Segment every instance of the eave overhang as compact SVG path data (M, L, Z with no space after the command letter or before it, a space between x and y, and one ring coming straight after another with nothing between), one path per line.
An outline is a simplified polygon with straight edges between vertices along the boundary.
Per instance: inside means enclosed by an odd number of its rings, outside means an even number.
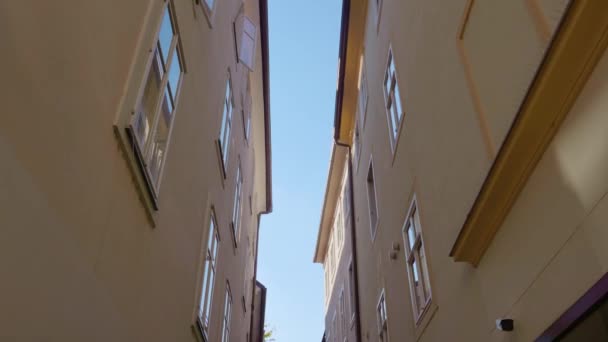
M342 146L334 144L332 150L324 199L314 256L312 262L319 263L323 263L324 261L334 216L335 209L339 195L341 182L344 171L348 149Z
M454 244L450 254L456 261L468 262L474 266L478 265L515 201L573 105L608 44L608 0L573 0L557 32L531 87L507 136Z
M338 84L336 94L334 121L334 139L337 143L349 145L352 143L352 132L354 124L358 92L358 84L360 57L363 50L363 44L366 25L367 9L368 0L343 0L342 17L339 49Z
M268 0L259 0L260 22L260 38L262 50L262 62L263 68L262 72L263 78L264 115L265 153L265 168L266 173L265 178L266 182L266 208L263 214L266 214L272 212L273 205L272 198L272 176L271 141L270 105L270 82L269 75L270 71L269 66L269 50L268 27Z

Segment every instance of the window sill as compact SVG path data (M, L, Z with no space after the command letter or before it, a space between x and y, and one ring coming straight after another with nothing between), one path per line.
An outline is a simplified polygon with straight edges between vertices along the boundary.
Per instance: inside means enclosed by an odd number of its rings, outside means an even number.
M131 138L127 132L126 126L125 128L115 123L114 130L115 136L120 146L123 157L130 171L132 180L137 190L138 196L146 212L146 215L153 229L156 227L156 219L158 208L158 203L153 194L145 177L143 167L139 158L136 154L135 148Z
M195 337L198 342L208 342L208 341L204 334L201 326L198 320L198 318L191 326L192 333Z
M431 299L420 316L418 318L415 324L415 340L417 341L420 339L429 323L430 323L435 314L438 309L438 307Z

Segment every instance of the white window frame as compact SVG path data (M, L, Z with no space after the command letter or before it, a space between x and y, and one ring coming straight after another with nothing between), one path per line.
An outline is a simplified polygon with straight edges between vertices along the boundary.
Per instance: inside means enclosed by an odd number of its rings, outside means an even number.
M402 235L404 243L405 258L406 262L412 307L416 324L420 324L432 301L432 295L428 265L420 221L419 209L415 195L414 195L407 215L402 228ZM417 266L419 275L415 273L414 262Z
M136 48L138 52L133 67L132 76L128 82L131 86L127 90L114 124L115 133L128 159L130 168L134 175L143 201L153 224L155 219L154 212L159 210L158 203L159 194L168 155L184 77L187 72L181 40L178 21L172 1L167 1L158 5L150 4L155 8L150 11L151 20ZM158 93L154 92L153 108L148 115L141 111L145 109L144 96L149 77L152 77L153 70L158 70ZM169 18L172 34L168 45L163 44L161 35L165 18ZM156 142L159 125L161 120L166 123L166 135L164 141L160 143ZM178 70L177 79L172 76L171 70ZM163 108L169 109L166 113ZM175 65L180 69L174 69ZM164 149L158 147L164 145ZM165 115L165 120L161 119Z
M219 135L217 142L222 174L223 178L226 179L227 175L232 137L234 112L235 107L234 94L231 75L230 71L228 70L225 92L223 98L221 119Z
M217 279L217 258L219 253L220 243L220 237L214 210L213 207L210 212L208 236L205 245L201 289L197 313L197 326L205 341L209 341L209 332L211 308L213 304L213 297L216 279Z
M217 4L217 2L222 0L211 0L213 4L209 5L208 0L196 0L201 2L200 3L203 12L207 21L209 28L213 28L214 24L214 20Z
M373 158L370 158L369 166L366 177L366 185L368 205L368 209L370 228L371 240L374 241L377 234L379 223L378 201L376 180L374 167L373 164ZM370 170L371 172L374 204L373 202L374 207L376 220L373 223L372 216L372 204L371 197L372 193L370 190Z
M392 152L395 153L396 148L405 114L401 100L400 86L398 80L398 73L395 61L395 58L392 46L389 44L388 55L386 61L382 84L385 103L385 110L387 118L387 123L389 131L389 138Z
M238 163L236 175L235 180L235 188L233 208L231 227L235 248L238 244L241 230L242 202L242 196L243 178L240 160Z
M221 342L229 342L230 340L231 325L232 309L232 296L229 282L226 282L225 304L224 309L222 324L222 337Z
M376 314L378 331L379 341L384 342L390 342L388 331L388 316L386 304L385 290L383 288L381 292L376 307Z

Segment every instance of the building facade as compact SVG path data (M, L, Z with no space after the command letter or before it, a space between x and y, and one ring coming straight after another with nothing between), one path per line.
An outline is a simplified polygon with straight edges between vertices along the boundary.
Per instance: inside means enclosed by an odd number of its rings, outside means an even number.
M0 115L0 203L0 267L3 275L0 284L0 341L262 341L260 319L263 326L264 301L256 300L256 265L260 216L272 211L271 182L267 0L151 0L62 2L21 1L0 3L0 36L6 52L0 58L5 68L5 80L0 85L5 114Z
M353 335L340 335L327 317L324 335L327 341L408 341L604 341L608 335L605 302L608 286L607 222L608 160L605 153L608 99L608 4L602 1L528 0L495 2L479 0L440 1L344 0L335 124L335 149L346 149L343 169L330 169L326 193L339 193L340 185L332 179L352 173L353 224L349 232L355 277L355 319ZM319 251L328 249L325 216L336 209L337 197L325 196L315 260L331 270L331 264ZM329 307L326 317L332 316L339 284L326 281ZM335 279L347 279L348 268L338 267Z

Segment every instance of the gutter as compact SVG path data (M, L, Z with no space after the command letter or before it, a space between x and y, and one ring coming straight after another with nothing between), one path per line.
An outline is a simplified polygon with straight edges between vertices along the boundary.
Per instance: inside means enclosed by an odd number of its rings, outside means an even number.
M270 112L270 93L269 86L270 82L269 77L269 53L268 30L268 0L259 0L260 28L260 38L262 49L263 82L264 102L264 116L265 138L265 154L266 158L265 162L266 174L266 210L262 213L266 214L272 212L273 205L272 202L272 180L271 135Z
M270 107L269 72L269 50L268 27L268 0L259 0L260 30L260 40L262 48L262 61L264 109L265 148L266 188L266 209L257 214L257 229L255 253L254 272L252 282L250 328L250 342L257 342L252 340L251 332L253 327L255 306L254 302L255 294L255 284L259 283L257 280L260 229L261 215L272 213L273 208L272 195L272 174L271 141ZM262 325L262 334L263 332L263 326L265 317L261 317ZM266 289L264 286L264 302L266 299Z
M350 193L351 217L351 236L354 284L355 305L356 337L356 341L362 341L360 313L360 305L358 267L357 257L355 204L354 201L354 184L352 170L352 166L351 149L350 145L340 142L340 131L343 102L346 62L346 57L348 42L348 34L350 22L350 14L351 0L343 0L339 54L339 64L338 88L336 91L336 96L334 122L334 143L338 146L347 148L347 162Z
M360 306L359 293L358 270L356 241L356 225L355 221L356 217L355 213L354 192L354 183L352 169L351 147L349 145L340 143L341 142L335 141L336 145L347 148L347 163L350 193L351 219L351 244L353 269L354 283L355 307L356 337L356 341L362 341L360 315Z

